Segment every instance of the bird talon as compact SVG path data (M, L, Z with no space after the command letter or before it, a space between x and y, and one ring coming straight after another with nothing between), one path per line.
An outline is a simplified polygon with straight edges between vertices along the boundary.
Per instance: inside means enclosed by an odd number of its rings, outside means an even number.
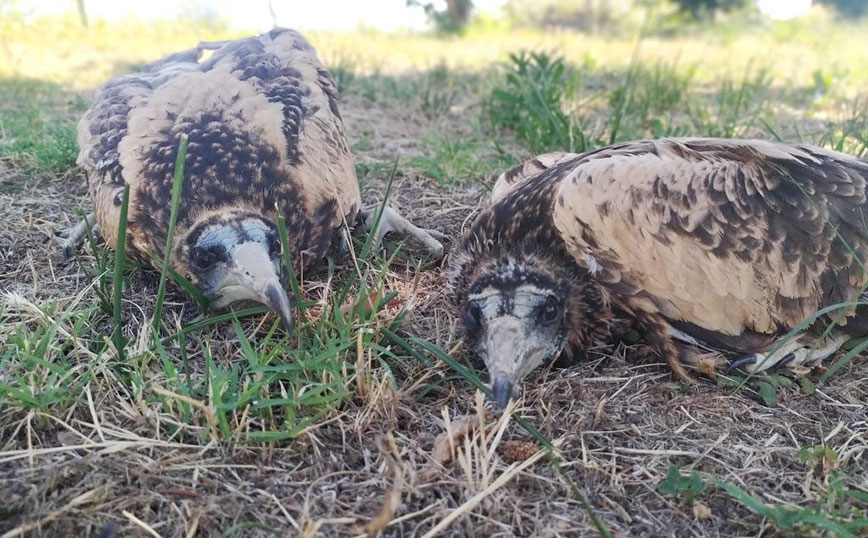
M791 352L787 354L772 367L772 370L775 371L790 364L796 357L796 352Z
M439 241L448 241L450 236L438 230L432 229L424 229L430 236Z
M444 254L444 248L442 244L435 240L435 242L431 244L427 244L426 247L430 255L437 259L443 258Z
M730 363L727 367L724 373L727 374L734 370L750 364L755 364L758 359L757 354L752 354L743 356L732 361Z

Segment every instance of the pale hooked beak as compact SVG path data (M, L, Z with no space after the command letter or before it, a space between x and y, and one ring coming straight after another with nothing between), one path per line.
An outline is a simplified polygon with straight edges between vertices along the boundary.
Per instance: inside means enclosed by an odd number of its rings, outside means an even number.
M513 391L513 384L507 375L502 373L497 373L492 379L492 383L491 385L495 410L500 411L505 410Z
M523 368L526 357L526 335L522 321L509 316L490 321L485 337L484 358L490 377L493 401L495 411L502 412L506 407L513 393L514 386L521 381Z
M262 298L262 302L275 312L280 318L288 334L292 331L293 323L291 307L288 297L279 279L273 277L266 285Z
M247 242L239 245L234 249L233 255L234 267L224 280L222 290L225 300L221 302L227 303L242 299L250 299L263 303L275 312L280 318L288 333L292 330L293 323L291 305L286 292L281 283L274 265L266 249L260 242Z
M529 373L551 356L552 348L530 338L525 321L509 316L505 316L489 322L485 336L484 346L480 349L490 377L494 411L501 412L505 409L516 388Z

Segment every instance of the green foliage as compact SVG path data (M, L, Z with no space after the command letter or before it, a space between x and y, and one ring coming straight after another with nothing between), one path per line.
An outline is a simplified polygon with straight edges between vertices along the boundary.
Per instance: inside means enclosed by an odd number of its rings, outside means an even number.
M24 79L0 79L0 157L8 157L17 168L27 172L60 173L74 166L78 150L76 143L76 120L73 115L85 107L81 99L56 85L44 82Z
M837 465L838 461L838 455L836 451L824 445L818 445L810 447L801 447L797 455L800 461L812 469L829 467Z
M681 495L685 497L688 502L695 501L705 490L707 485L698 473L692 472L687 475L682 475L676 466L671 465L668 470L666 478L659 486L660 491L669 495Z
M868 529L868 521L865 517L865 511L857 509L849 510L841 510L848 507L835 504L834 499L843 500L847 503L864 498L864 492L846 487L840 479L836 482L834 491L829 491L834 506L820 506L796 508L776 503L768 504L755 497L737 485L723 481L707 473L695 471L684 474L674 465L670 465L666 478L659 486L660 491L669 495L679 495L692 502L711 485L716 486L745 507L769 520L778 530L787 531L803 532L808 529L815 531L829 531L840 537L855 537L858 531ZM821 457L826 457L827 451L823 448ZM816 451L808 451L813 458Z
M772 79L763 68L754 74L748 68L739 84L728 78L723 81L715 95L712 103L697 99L690 100L687 109L695 130L703 136L730 138L743 137L753 127L766 109Z
M447 66L441 62L432 69L425 72L419 81L414 81L421 110L427 115L433 117L448 113L458 96L458 89Z
M675 63L670 64L659 62L649 66L641 64L631 65L621 84L609 93L609 108L614 111L611 115L609 138L610 143L620 139L674 136L685 136L688 132L688 127L679 115L683 104L687 98L694 69L680 71Z
M122 311L121 292L130 271L126 270L122 248L113 256L104 245L96 243L90 230L88 234L95 257L94 266L79 262L95 282L92 304L63 312L48 309L13 325L6 311L0 318L9 337L0 350L0 372L19 372L0 377L0 404L13 408L65 407L79 400L81 389L92 379L93 372L83 364L108 368L118 391L184 418L185 423L201 426L202 436L224 441L271 441L291 438L332 411L336 405L353 393L349 383L358 353L375 356L388 376L389 368L383 358L399 359L381 345L386 331L395 331L405 317L402 312L385 324L377 315L396 295L386 292L384 282L389 262L370 253L369 240L356 258L359 270L350 272L338 292L312 316L302 315L291 338L283 334L279 320L261 324L262 334L240 321L268 313L261 307L215 315L201 314L169 335L160 323L149 324L151 339L132 343L122 336ZM234 353L243 360L227 363L214 359L208 329L215 324L230 322L238 344ZM202 357L204 372L192 374L187 356L194 353ZM174 190L179 190L184 170L176 167ZM288 261L286 230L281 226L281 241ZM158 296L162 298L167 274L163 271ZM298 284L290 270L290 281L298 297ZM123 236L124 219L121 215L119 242ZM295 302L303 310L311 303ZM154 362L160 374L154 379ZM92 358L82 363L83 353ZM200 408L190 402L204 402ZM178 152L183 157L183 143Z
M354 66L358 61L347 55L340 55L327 65L329 71L332 75L335 81L339 94L343 94L347 92L355 82L356 76Z
M868 155L868 115L863 110L863 100L853 100L850 115L842 120L827 122L827 127L814 142L819 145L825 146L838 151L847 153L864 158Z
M544 52L522 52L509 54L509 62L501 81L491 92L488 102L490 119L494 125L512 130L519 141L533 153L541 153L554 150L583 151L590 145L574 120L564 109L565 100L572 97L578 80L578 74L567 69L563 58Z
M454 183L461 181L475 181L484 180L515 163L511 158L503 154L492 156L485 150L486 143L474 137L452 137L446 134L424 140L429 154L413 157L406 162L408 166L422 170L425 175L441 182Z
M363 247L356 271L329 271L328 280L341 288L315 305L297 299L294 304L303 311L291 336L261 307L178 320L179 308L154 307L156 326L143 342L115 340L126 356L115 356L107 344L121 306L128 338L140 316L114 293L141 276L137 266L124 263L90 236L93 263L78 262L93 285L81 303L66 311L52 303L27 316L0 312L0 325L5 325L0 348L0 408L57 415L84 399L83 390L113 390L142 408L156 408L168 418L159 424L171 428L174 420L191 427L168 432L181 436L193 431L224 444L286 440L332 416L353 394L357 358L371 357L378 371L399 380L403 369L419 361L435 370L441 362L448 366L412 396L419 398L446 382L460 381L461 387L487 389L484 375L425 339L400 335L403 314L385 320L375 315L393 296L384 285L388 262ZM399 110L418 123L430 123L422 151L405 164L443 183L470 182L509 167L515 141L534 154L555 149L581 151L615 140L679 135L748 136L761 120L772 134L788 140L800 139L861 156L868 155L868 126L862 101L853 100L849 117L839 109L855 68L850 65L813 67L793 79L776 79L775 102L794 111L793 130L780 130L782 119L766 114L772 80L764 71L747 71L744 77L724 78L710 59L697 70L670 62L636 60L625 72L620 50L571 66L565 58L549 53L521 53L511 56L506 69L489 78L486 69L468 75L428 57L396 75L385 71L363 76L355 56L340 56L330 67L340 90L379 104L378 110ZM684 473L671 467L660 490L692 500L721 491L789 533L800 535L813 528L864 534L867 493L848 484L837 453L823 446L803 448L799 455L820 491L813 507L769 505L742 490L701 473ZM0 152L19 170L65 172L74 161L74 122L83 107L78 97L56 85L16 80L0 87ZM721 383L750 386L767 405L775 405L782 389L799 387L806 394L868 346L864 338L835 360L822 379L788 378L786 374L733 375ZM472 118L484 90L485 119L503 130L491 136L480 129L451 129L457 116ZM356 163L360 183L388 178L392 165L367 158ZM355 135L354 153L377 149L378 123ZM552 463L576 499L584 502L569 473L564 473L553 456ZM446 48L455 39L413 42L421 56L435 43ZM549 441L520 417L517 422L545 447ZM803 112L818 130L799 133ZM216 325L235 337L215 343ZM231 534L256 525L241 522L226 531ZM183 278L164 269L163 280L171 275L183 288ZM286 230L282 231L284 254L288 256ZM509 149L491 148L503 139ZM572 49L570 62L584 57ZM447 55L451 67L462 63Z
M79 364L81 349L76 347L83 341L74 342L64 336L60 328L62 323L74 332L85 333L93 329L98 311L97 307L88 307L66 314L58 314L53 304L39 310L38 322L30 325L19 324L6 334L6 342L0 346L0 371L9 373L0 377L0 407L15 406L43 411L53 407L66 408L80 397L82 388L92 379L90 370L81 368ZM7 314L0 312L0 324L10 324Z

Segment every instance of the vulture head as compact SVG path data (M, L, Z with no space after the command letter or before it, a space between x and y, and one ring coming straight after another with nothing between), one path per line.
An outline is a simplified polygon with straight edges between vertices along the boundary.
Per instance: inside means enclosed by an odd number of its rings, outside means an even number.
M222 210L219 214L209 214L196 219L193 224L175 245L174 260L181 273L196 286L214 307L223 307L239 301L250 300L263 303L277 313L288 331L293 327L290 302L280 279L280 263L281 247L276 225L260 215L241 210L229 211Z
M489 373L495 408L501 410L506 406L515 388L531 371L558 358L566 347L570 347L588 331L594 312L589 278L583 278L578 267L560 263L555 258L542 255L518 258L506 257L493 263L471 268L465 267L464 275L469 277L461 297L465 333L471 348L484 363Z

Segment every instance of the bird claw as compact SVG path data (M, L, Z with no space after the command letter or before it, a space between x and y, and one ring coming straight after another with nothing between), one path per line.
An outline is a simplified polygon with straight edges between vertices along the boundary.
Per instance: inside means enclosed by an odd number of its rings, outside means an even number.
M724 372L724 374L728 374L732 371L751 364L755 364L757 362L758 358L757 354L753 353L753 354L746 355L733 360L727 367Z
M386 205L381 213L374 236L372 245L375 249L379 247L385 235L391 232L403 235L421 244L430 254L438 259L444 256L444 246L438 239L445 240L447 236L438 231L434 230L419 228L402 216L392 208ZM365 228L369 231L373 228L376 213L372 211L363 216Z
M793 362L796 357L796 352L790 352L772 366L772 370L776 371L784 367Z
M761 355L754 353L743 356L731 361L725 371L725 374L729 374L732 370L759 363ZM786 354L768 369L772 371L777 371L785 367L794 362L798 358L798 354L795 350ZM767 356L763 356L763 361L769 360Z
M435 239L442 242L449 240L450 236L438 230L432 229L424 229L422 230Z
M56 231L55 236L64 239L59 248L63 261L68 262L77 246L84 238L87 234L88 227L92 233L98 233L98 227L94 222L94 213L90 213L74 226Z

